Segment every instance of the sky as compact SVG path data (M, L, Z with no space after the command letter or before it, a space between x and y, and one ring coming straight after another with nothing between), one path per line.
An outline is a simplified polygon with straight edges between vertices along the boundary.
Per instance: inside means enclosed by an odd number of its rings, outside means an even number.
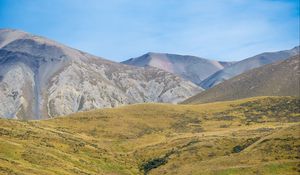
M22 30L34 34L46 37L83 51L115 61L121 61L142 55L148 52L157 52L190 55L225 61L239 60L267 51L274 51L290 49L299 44L299 22L299 0L105 0L0 0L0 28L9 28Z

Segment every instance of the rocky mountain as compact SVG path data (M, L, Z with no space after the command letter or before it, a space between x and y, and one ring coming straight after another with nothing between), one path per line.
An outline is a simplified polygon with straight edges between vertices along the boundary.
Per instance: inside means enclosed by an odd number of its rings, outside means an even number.
M220 101L239 99L244 98L258 96L300 96L300 56L296 55L286 60L263 66L249 71L221 83L212 88L207 90L192 97L182 103L200 103Z
M115 107L119 105L146 102L162 102L175 103L183 100L201 91L201 88L194 84L170 73L154 68L139 68L114 62L88 54L42 37L32 35L18 30L2 29L0 35L0 116L7 118L32 119L40 119L63 115L75 112L97 108Z
M151 52L136 58L132 58L121 63L125 64L137 66L141 67L145 67L149 66L158 68L166 71L180 76L185 79L189 80L198 85L206 78L216 72L232 64L232 62L223 62L212 60L210 60L198 57L186 55L181 55L162 53L153 53Z
M247 71L264 65L273 63L277 61L284 60L292 56L299 54L299 45L298 47L294 47L293 49L275 52L268 52L257 55L243 60L229 66L213 74L208 77L203 81L200 84L200 86L206 89L210 88L222 82L231 78Z

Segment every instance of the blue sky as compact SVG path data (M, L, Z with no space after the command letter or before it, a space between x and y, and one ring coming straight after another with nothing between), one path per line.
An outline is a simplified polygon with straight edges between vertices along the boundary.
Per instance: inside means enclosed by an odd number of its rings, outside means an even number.
M81 50L116 61L120 61L139 56L147 52L162 52L192 55L221 60L239 60L266 51L273 51L289 49L299 44L299 0L293 0L108 0L0 0L0 28L11 28L23 30L31 33L44 36Z

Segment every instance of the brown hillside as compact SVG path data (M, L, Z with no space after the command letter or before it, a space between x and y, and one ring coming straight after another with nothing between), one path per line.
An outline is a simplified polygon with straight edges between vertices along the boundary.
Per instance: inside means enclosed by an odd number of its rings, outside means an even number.
M293 175L299 172L300 125L299 98L291 97L258 97L227 102L190 105L152 104L139 104L110 109L105 109L78 113L63 117L58 117L54 119L33 121L25 121L6 119L0 119L0 175L138 175L146 174L153 175L184 175L188 174L195 175L251 175L255 174L272 175L276 174Z
M260 96L300 96L300 84L299 79L300 75L299 66L299 55L290 58L284 61L268 65L258 68L252 70L230 79L208 90L198 94L190 98L182 103L202 103L220 101L232 100L251 97Z

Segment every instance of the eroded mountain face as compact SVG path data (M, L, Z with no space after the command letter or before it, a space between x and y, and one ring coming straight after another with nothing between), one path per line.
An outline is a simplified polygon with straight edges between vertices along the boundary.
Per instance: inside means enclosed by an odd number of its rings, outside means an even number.
M118 105L146 102L161 102L176 103L185 99L203 90L194 84L165 71L153 68L139 68L113 62L84 53L47 39L16 30L0 30L0 116L7 118L34 119L40 119L69 114L74 112L98 108L114 107Z

